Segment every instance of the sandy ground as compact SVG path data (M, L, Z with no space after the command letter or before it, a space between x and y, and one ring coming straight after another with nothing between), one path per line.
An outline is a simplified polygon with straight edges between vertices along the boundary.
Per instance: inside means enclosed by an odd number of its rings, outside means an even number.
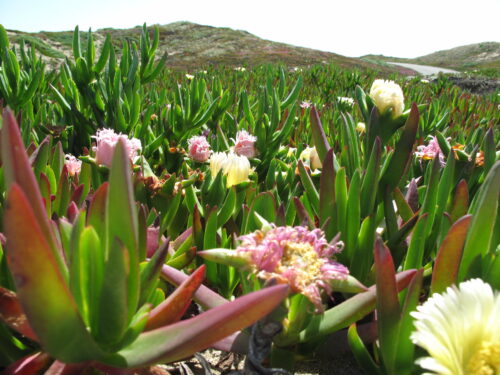
M459 72L455 70L437 67L422 65L406 63L392 62L388 62L388 64L396 65L411 69L425 76L433 76L439 74L437 73L455 74L459 73Z

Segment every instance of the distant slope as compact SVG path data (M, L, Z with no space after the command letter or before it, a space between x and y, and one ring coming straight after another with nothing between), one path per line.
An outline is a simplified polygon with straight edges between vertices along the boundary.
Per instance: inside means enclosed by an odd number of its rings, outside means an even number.
M384 55L367 55L360 58L366 61L383 63L388 61L412 63L424 65L428 65L441 67L460 70L475 69L484 69L489 68L496 69L500 69L500 43L496 42L486 42L462 46L446 50L435 52L428 55L410 59L382 56Z
M231 66L251 66L266 63L283 63L289 66L303 66L321 63L334 63L347 68L372 68L388 73L398 71L404 73L406 69L379 65L356 58L351 58L332 53L310 49L264 40L244 31L200 25L188 22L177 22L171 24L159 26L160 34L160 41L157 53L160 57L163 53L168 52L167 65L174 68L199 68L204 65L211 64L223 64ZM53 59L61 59L65 55L71 57L72 31L54 32L24 33L20 31L8 30L9 37L12 42L18 43L23 39L27 42L33 42L41 53ZM141 26L129 29L101 29L92 33L98 47L103 42L106 34L111 34L114 43L118 51L125 40L132 40L138 43L141 33ZM86 39L86 32L80 31L82 38ZM86 46L84 41L81 46Z

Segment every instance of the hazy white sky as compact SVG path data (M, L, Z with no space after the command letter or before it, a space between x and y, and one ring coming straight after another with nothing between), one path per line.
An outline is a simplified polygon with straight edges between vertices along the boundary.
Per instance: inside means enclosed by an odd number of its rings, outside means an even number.
M84 0L0 0L0 22L5 28L26 31L54 31L71 30L78 24L81 30L109 27L126 28L142 24L166 24L177 21L189 21L202 24L245 30L262 38L337 53L348 56L359 56L371 53L402 57L416 57L439 50L452 48L457 46L486 41L500 41L500 0L476 0L472 1L456 0L347 0L343 1L331 0L245 0Z

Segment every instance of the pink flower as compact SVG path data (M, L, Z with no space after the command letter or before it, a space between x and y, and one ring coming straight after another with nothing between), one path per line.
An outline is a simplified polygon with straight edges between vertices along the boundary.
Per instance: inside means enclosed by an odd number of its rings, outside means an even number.
M255 136L251 135L245 130L237 131L235 143L234 151L237 155L244 156L248 158L252 158L256 156L257 152L255 148L255 143L257 139Z
M312 103L309 101L302 101L300 105L301 108L305 109L310 108L310 107Z
M71 177L73 177L79 174L81 170L82 161L78 159L74 156L70 154L66 154L65 157L65 164L67 168L68 172Z
M207 161L210 157L211 152L210 145L207 141L205 136L194 136L188 140L188 154L190 158L197 162L203 162Z
M258 276L265 279L276 278L279 282L288 283L293 291L305 295L315 306L318 312L323 311L321 293L322 289L331 295L332 289L330 284L331 280L343 280L347 279L349 272L345 266L333 260L332 256L342 250L343 243L329 244L326 240L323 232L319 229L310 230L302 226L294 227L273 227L265 232L259 231L240 237L241 244L235 251L251 253L252 267L258 272Z
M138 151L142 150L141 142L136 138L129 139L125 134L117 134L111 129L102 129L97 131L97 135L93 136L96 140L97 145L92 148L96 156L96 163L110 167L115 147L119 139L123 139L125 141L126 151L131 161L133 161L137 155Z
M417 147L417 152L415 152L415 156L424 160L432 160L437 156L439 157L439 161L441 165L445 165L444 156L440 148L436 137L433 136L429 142L427 146L423 145Z

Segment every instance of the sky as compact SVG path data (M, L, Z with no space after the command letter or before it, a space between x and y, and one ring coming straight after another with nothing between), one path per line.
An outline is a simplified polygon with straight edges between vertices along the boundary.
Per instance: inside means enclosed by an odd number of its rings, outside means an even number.
M488 41L500 42L500 0L476 0L472 1L456 0L300 0L244 0L58 0L0 0L0 24L9 29L32 32L72 30L77 24L83 30L109 27L118 28L128 28L144 24L166 24L178 21L188 21L205 25L245 30L261 38L355 57L370 54L412 58L463 45Z

